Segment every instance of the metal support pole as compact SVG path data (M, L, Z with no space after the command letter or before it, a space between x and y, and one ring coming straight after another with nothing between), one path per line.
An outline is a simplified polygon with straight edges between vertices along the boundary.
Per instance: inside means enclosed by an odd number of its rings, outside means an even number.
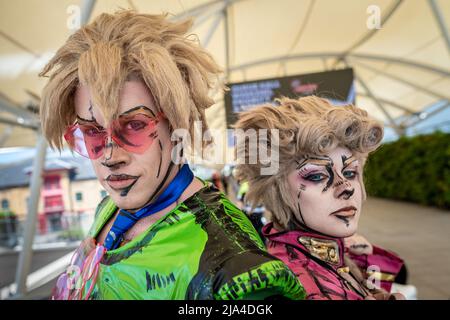
M203 14L206 10L212 6L222 2L221 0L214 0L207 2L183 12L172 18L175 20L182 20L190 17L197 16L197 17Z
M96 0L83 0L81 8L81 25L85 25L89 20L96 2Z
M441 32L446 44L447 48L450 54L450 34L446 25L444 17L436 1L437 0L429 0L430 5Z
M369 96L371 98L372 98L375 103L385 115L387 118L390 124L395 131L400 136L404 135L404 130L397 125L392 117L387 111L381 103L375 96L367 85L359 76L355 74L355 77L364 89Z
M23 109L7 99L1 92L0 94L0 111L4 111L10 114L15 116L17 118L21 118L25 121L30 122L37 122L37 117L33 114L27 110Z
M0 137L0 149L4 145L11 135L13 131L13 126L8 124L2 133Z
M34 240L38 212L38 208L40 197L40 191L42 183L42 173L44 169L47 145L47 142L42 134L38 132L38 140L36 150L36 156L34 160L33 169L30 182L30 194L27 217L24 232L24 237L23 246L19 256L18 266L16 274L16 282L17 286L16 297L19 298L26 296L27 291L26 281L31 267L32 249L32 245Z
M352 62L352 63L360 66L368 70L372 71L376 73L392 79L396 81L404 84L413 88L444 100L450 100L450 96L443 95L430 89L429 90L427 86L424 86L418 85L412 82L405 79L403 79L397 76L370 66L364 63L357 61Z
M289 57L292 52L294 49L298 44L301 38L305 31L311 16L313 8L315 4L315 0L310 0L307 10L304 17L301 21L301 25L295 37L293 42L289 48L285 56L285 57ZM284 67L283 74L284 75L286 75L286 67L283 63L283 58L280 62L277 73L279 73L280 69Z
M228 11L228 7L226 6L223 11L224 19L224 31L225 51L225 68L226 72L225 79L226 82L229 82L230 76L230 67L229 46L229 26Z
M428 65L410 60L388 56L368 54L348 54L347 57L349 58L384 62L407 66L438 74L444 77L450 77L450 72L444 68L439 68L432 65ZM286 57L287 56L279 56L268 58L230 67L230 71L236 71L275 62L286 61L292 61L308 59L312 59L335 58L343 55L342 53L336 52L324 52L322 53L316 53L298 54Z
M414 115L416 112L411 110L404 106L399 104L399 103L389 100L378 97L377 96L378 101L382 102L381 103L389 105L399 110L401 110L410 115ZM357 96L373 98L366 93L357 92L359 93L356 93Z
M47 146L48 144L44 136L38 130L38 140L36 150L36 156L34 161L33 170L30 183L30 194L27 217L24 233L24 238L22 250L19 256L18 266L16 274L16 284L17 288L15 296L17 298L21 298L25 296L27 292L27 280L31 265L32 251L32 246L35 234L41 186L42 184L42 174L44 170ZM96 2L96 0L83 0L81 11L81 20L82 26L88 22Z
M210 28L206 36L202 45L206 48L208 46L211 39L218 27L220 23L223 18L223 14L221 13L219 13Z
M418 119L409 124L408 125L408 126L413 127L427 119L441 112L449 107L450 107L450 103L448 100L446 103L437 109L431 112L427 112L426 117Z
M336 60L332 66L331 69L336 69L337 66L340 61L348 56L348 54L356 49L366 42L375 35L375 33L380 30L378 29L372 29L367 31L364 35L351 46L346 50L342 53L342 55L336 58ZM393 16L394 12L398 9L401 4L403 0L396 0L386 12L381 19L381 25L384 26L389 19Z
M219 14L222 14L223 10L228 4L227 2L222 2L219 6L215 6L215 8L211 10L206 10L195 16L194 24L193 25L192 29L195 29L202 25L203 23L207 21L213 16L215 16Z
M12 126L17 126L29 129L36 130L38 129L38 125L31 122L22 118L12 119L5 118L0 116L0 123Z

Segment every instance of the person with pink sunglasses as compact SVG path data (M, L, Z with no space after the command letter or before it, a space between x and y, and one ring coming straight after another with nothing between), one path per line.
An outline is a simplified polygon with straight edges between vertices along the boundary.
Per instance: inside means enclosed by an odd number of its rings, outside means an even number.
M176 130L184 130L194 135L194 121L200 121L206 129L205 110L215 102L207 94L221 70L211 56L193 39L186 35L193 21L171 22L166 15L139 14L132 11L120 11L114 14L102 14L72 35L43 69L40 76L48 76L49 80L43 91L40 112L43 131L51 146L61 149L65 141L73 151L90 159L99 181L109 195L102 200L95 213L95 220L86 238L76 252L67 271L60 276L53 294L53 299L212 299L277 298L302 299L304 295L303 287L293 273L283 262L268 254L261 240L246 216L213 186L195 177L186 162L175 162L174 152L182 158L184 150L173 135Z

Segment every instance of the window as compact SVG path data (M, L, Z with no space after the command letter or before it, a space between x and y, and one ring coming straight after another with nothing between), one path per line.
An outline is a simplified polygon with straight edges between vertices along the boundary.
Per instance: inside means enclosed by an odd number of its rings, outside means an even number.
M9 200L5 199L3 199L1 203L2 205L2 209L9 209Z
M58 176L48 176L44 178L44 187L46 190L53 189L60 189L60 177Z
M62 230L62 224L61 217L61 213L53 213L55 214L51 214L47 215L47 219L49 223L49 231L51 232L58 231Z
M78 202L83 200L83 196L82 192L77 192L75 195L76 201L78 201Z
M63 207L63 201L62 196L58 195L59 196L49 196L44 198L44 202L45 208Z
M100 197L103 198L107 196L107 192L105 190L101 190L100 193Z

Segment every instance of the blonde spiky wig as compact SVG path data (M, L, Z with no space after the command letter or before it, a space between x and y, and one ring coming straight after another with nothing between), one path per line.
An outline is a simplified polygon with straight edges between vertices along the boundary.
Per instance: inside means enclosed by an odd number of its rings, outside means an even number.
M125 10L110 14L101 14L91 23L83 27L71 36L41 72L39 76L49 76L49 81L43 90L40 112L43 131L51 146L61 149L63 145L62 136L67 126L73 123L76 117L73 96L78 84L85 84L91 92L93 104L99 108L107 123L116 115L119 107L119 92L125 81L138 77L146 83L152 94L158 109L164 113L173 129L182 128L191 130L192 135L193 121L198 120L203 121L203 127L207 128L204 111L215 102L207 94L221 70L210 55L198 45L195 36L193 40L186 34L192 25L192 19L181 22L170 22L165 15L139 14L133 11Z
M298 161L306 157L316 155L325 155L335 147L340 146L347 147L360 162L361 173L369 153L377 149L383 137L383 125L368 117L367 112L352 105L340 106L333 106L327 100L313 96L296 99L282 98L277 100L280 106L263 105L241 113L237 122L234 127L242 130L279 129L279 142L271 138L270 130L268 138L264 141L268 149L274 143L278 143L279 161L279 169L276 175L260 175L261 169L266 165L261 163L251 164L247 162L237 165L238 177L249 182L249 189L245 199L253 205L263 204L271 213L272 219L277 226L287 230L295 229L298 224L293 213L297 210L289 191L287 180L287 175L296 168ZM245 155L245 160L250 158L249 152L258 152L259 146L254 147L242 140L237 146L237 152ZM367 198L361 174L360 174L363 198Z

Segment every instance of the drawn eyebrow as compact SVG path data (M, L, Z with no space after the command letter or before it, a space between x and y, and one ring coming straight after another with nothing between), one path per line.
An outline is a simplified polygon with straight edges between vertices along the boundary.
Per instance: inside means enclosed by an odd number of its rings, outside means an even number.
M76 116L77 120L80 120L84 122L95 123L97 123L98 124L96 120L94 119L90 120L92 119L85 119L81 117L78 115Z
M154 117L155 117L155 113L149 108L143 105L139 105L137 106L132 108L120 114L119 117L128 115L129 114L137 110L145 110L149 111L152 115Z
M358 160L354 155L353 157L353 155L348 158L344 155L341 156L343 157L341 157L343 165L343 169L344 169L350 165L352 163Z
M139 105L137 106L132 108L120 114L119 117L125 116L137 110L146 110L151 113L152 117L156 117L154 112L149 108L143 105ZM82 122L94 123L98 124L98 123L95 118L93 119L87 119L83 118L77 114L76 116L77 120L84 121Z
M327 157L309 157L305 159L300 163L298 164L297 169L298 170L305 166L305 165L310 164L320 166L326 166L331 164L332 162L331 158Z

